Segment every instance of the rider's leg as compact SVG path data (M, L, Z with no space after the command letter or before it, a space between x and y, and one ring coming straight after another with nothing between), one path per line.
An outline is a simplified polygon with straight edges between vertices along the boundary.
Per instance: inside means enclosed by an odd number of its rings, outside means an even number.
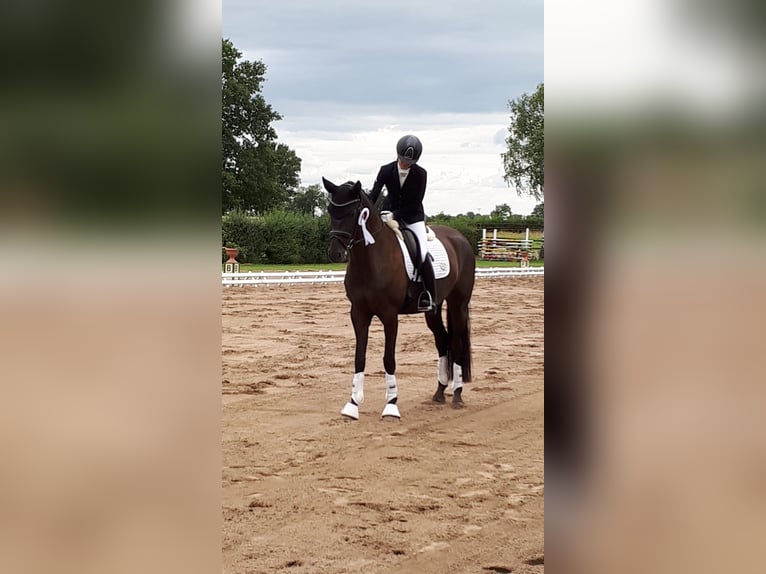
M425 258L421 265L421 274L425 290L423 297L419 303L418 308L422 310L429 311L434 310L436 305L436 285L431 255L427 253Z
M432 259L429 255L427 241L426 224L422 221L407 224L405 225L413 231L418 241L421 255L420 270L425 290L421 298L418 302L418 309L427 311L434 310L436 303L436 285L432 263Z

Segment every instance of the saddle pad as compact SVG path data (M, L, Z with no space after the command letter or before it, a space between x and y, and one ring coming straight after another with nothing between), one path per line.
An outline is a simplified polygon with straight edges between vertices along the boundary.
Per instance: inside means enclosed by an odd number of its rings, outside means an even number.
M427 240L429 252L433 258L433 266L435 279L440 279L446 277L450 271L450 262L446 250L438 237L433 240ZM413 281L415 273L415 269L403 239L399 238L398 241L403 254L406 269L409 278Z

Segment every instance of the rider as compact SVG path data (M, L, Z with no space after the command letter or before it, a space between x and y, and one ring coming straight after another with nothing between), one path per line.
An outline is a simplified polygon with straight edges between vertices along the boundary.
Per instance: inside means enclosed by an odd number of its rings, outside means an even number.
M431 256L428 251L423 203L426 188L427 172L417 164L422 152L422 144L415 135L405 135L399 139L396 147L397 153L397 161L381 166L370 194L371 202L376 202L384 185L388 192L382 208L393 212L393 216L400 224L413 231L419 243L421 256L420 271L425 289L418 300L418 311L431 311L435 309L436 294L434 273Z

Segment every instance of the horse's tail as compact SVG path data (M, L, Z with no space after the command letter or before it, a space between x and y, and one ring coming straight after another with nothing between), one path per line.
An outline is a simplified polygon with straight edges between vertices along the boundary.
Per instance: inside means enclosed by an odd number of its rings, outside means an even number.
M471 341L469 309L467 306L465 313L465 327L460 341L459 342L462 347L463 362L462 366L462 377L464 382L471 382L472 378L472 360Z
M453 376L453 366L456 361L461 366L463 382L471 382L472 376L472 358L470 332L470 312L467 304L464 311L461 309L453 313L448 305L447 325L450 342L449 343L447 356L449 368L449 374L450 380Z

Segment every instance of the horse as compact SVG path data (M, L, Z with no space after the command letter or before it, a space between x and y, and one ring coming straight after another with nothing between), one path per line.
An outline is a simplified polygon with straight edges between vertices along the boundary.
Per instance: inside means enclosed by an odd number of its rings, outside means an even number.
M394 229L386 222L363 190L359 181L336 185L322 177L324 186L329 195L328 210L331 226L328 255L331 262L347 262L344 284L347 298L351 304L350 315L355 335L355 372L352 383L351 398L342 409L341 414L355 420L359 419L359 405L364 401L364 375L369 328L373 317L378 317L384 327L385 343L383 360L386 384L386 403L381 416L400 419L401 415L397 405L398 395L395 354L399 314L418 314L417 297L412 295L419 285L409 277L403 252ZM425 313L425 321L432 333L438 354L437 369L437 389L431 400L437 403L445 403L445 391L451 382L453 386L453 407L463 406L463 383L471 381L471 351L469 305L474 287L476 262L473 250L467 239L458 231L446 226L435 225L430 228L443 245L447 256L449 271L443 278L437 272L435 310ZM442 321L442 305L447 301L447 328Z

